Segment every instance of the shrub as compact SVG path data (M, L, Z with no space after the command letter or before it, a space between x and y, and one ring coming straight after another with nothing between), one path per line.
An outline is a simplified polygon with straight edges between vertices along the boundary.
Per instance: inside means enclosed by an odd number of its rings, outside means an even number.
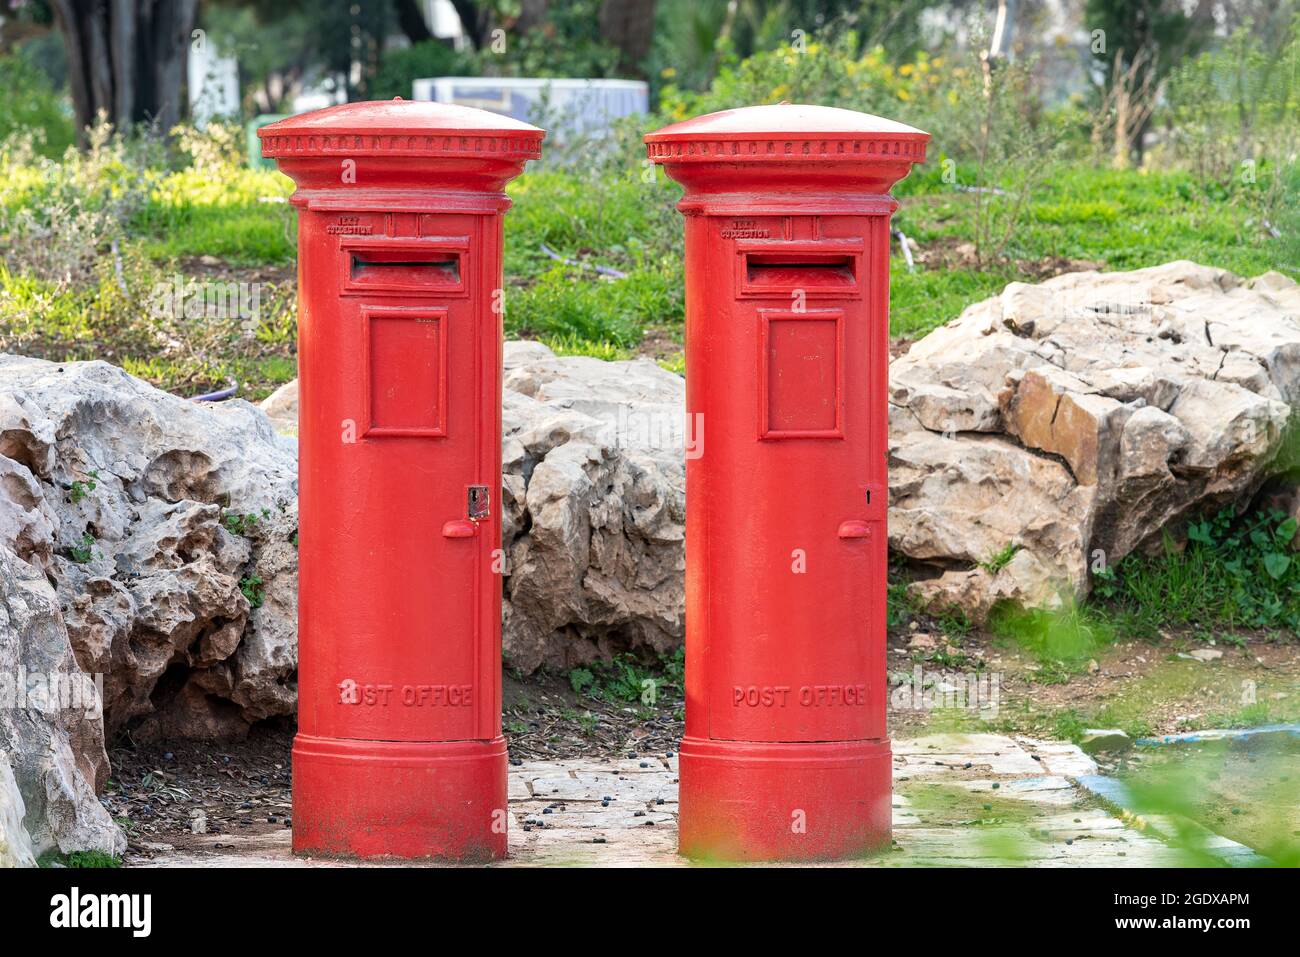
M477 62L472 58L462 54L437 39L386 53L370 84L371 99L385 100L400 96L405 99L412 99L414 79L447 76L475 76L480 72Z
M20 55L0 57L0 87L5 94L0 103L0 142L18 133L30 135L34 149L46 157L58 157L73 142L75 130L71 111L65 100L38 69Z

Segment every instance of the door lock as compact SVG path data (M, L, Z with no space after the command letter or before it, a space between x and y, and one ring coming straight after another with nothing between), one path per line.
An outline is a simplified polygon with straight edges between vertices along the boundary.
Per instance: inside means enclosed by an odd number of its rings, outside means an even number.
M491 511L489 488L485 485L470 485L467 490L467 516L469 520L477 522L490 517Z

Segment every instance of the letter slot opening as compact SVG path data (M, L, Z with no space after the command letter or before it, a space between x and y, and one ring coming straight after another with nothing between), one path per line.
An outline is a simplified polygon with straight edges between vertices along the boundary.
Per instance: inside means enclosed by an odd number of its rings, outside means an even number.
M368 287L447 289L461 288L461 253L454 251L415 252L408 250L368 250L355 250L350 253L349 278L353 285Z
M753 290L779 290L808 289L849 291L857 287L857 255L836 252L805 252L801 251L781 252L746 252L744 265L746 285Z

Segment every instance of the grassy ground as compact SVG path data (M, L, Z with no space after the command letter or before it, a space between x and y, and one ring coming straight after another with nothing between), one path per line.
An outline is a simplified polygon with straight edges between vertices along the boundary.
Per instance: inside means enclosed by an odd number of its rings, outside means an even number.
M189 395L239 380L244 396L259 398L295 374L295 215L285 201L292 187L280 174L217 166L171 170L135 166L133 157L112 154L73 166L8 164L10 174L0 187L0 209L11 223L25 209L44 210L48 226L37 269L24 266L35 250L12 249L0 274L0 348L62 360L102 356L167 389ZM1073 268L1131 269L1186 258L1252 275L1271 269L1296 270L1287 246L1270 236L1253 210L1251 187L1208 190L1184 172L1123 172L1066 164L1044 179L998 260L981 256L971 243L983 217L1005 213L1016 199L959 191L934 163L903 183L896 223L913 243L917 267L909 272L896 243L891 261L892 334L915 339L1015 279L1033 281ZM651 354L670 369L682 370L682 221L673 207L680 190L660 174L604 168L590 171L531 170L510 187L515 206L506 219L506 326L509 335L542 339L558 351L612 358ZM262 298L256 322L231 322L207 315L166 322L149 314L154 289L179 281L257 283ZM95 247L94 213L117 211L126 224L115 250Z

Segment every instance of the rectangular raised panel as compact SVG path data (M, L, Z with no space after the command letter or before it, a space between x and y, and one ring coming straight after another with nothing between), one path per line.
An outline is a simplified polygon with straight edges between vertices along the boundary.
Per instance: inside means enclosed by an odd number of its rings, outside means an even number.
M767 439L792 438L843 438L842 311L824 310L803 312L760 310L762 360L760 374L760 437Z
M446 376L447 334L446 311L437 309L372 310L364 310L368 412L369 424L366 435L417 436L446 436Z

